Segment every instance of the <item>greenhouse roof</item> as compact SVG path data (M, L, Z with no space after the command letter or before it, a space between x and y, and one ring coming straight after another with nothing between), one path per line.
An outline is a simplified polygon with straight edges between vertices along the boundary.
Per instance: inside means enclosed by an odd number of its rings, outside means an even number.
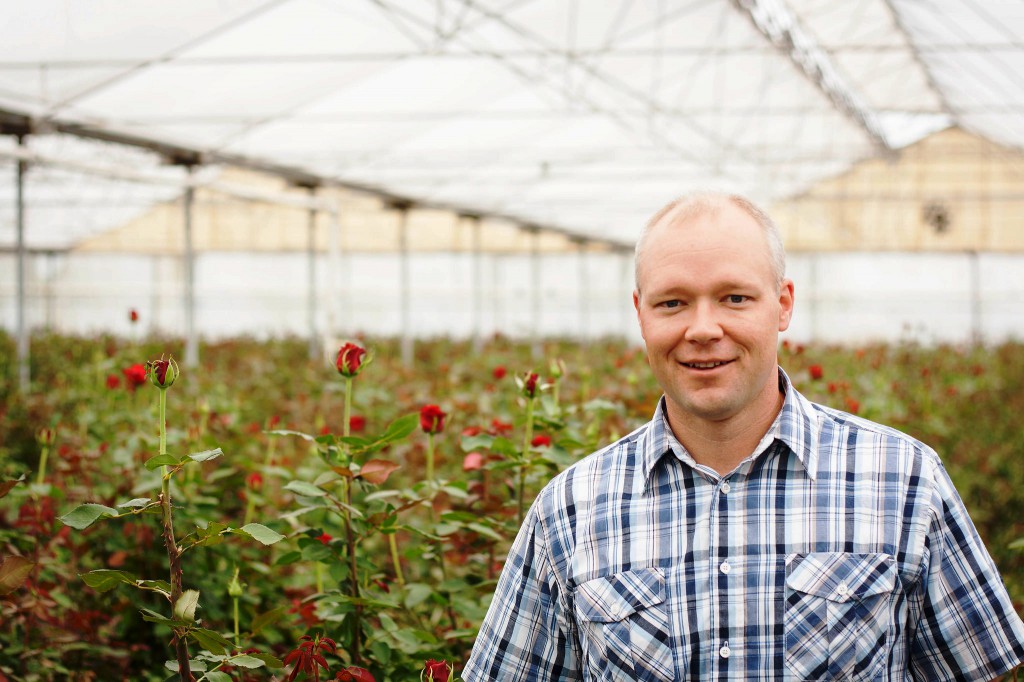
M58 249L123 223L156 203L180 194L185 172L179 164L201 163L194 180L212 182L226 164L268 170L302 186L339 184L380 194L393 203L449 208L463 214L512 217L524 225L556 229L578 237L629 244L646 218L668 199L694 188L737 190L767 202L795 195L867 158L885 157L933 132L954 125L1009 148L1024 149L1024 7L1018 0L607 0L244 0L114 1L7 0L0 35L0 128L10 134L0 139L0 183L11 189L1 201L0 246L13 245L16 159L33 161L27 192L29 246ZM16 134L29 133L19 148Z

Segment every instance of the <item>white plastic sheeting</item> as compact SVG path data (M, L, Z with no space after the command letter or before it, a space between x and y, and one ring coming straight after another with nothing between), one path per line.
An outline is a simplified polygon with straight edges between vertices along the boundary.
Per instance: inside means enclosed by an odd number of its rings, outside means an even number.
M110 0L1 0L0 111L29 117L35 128L26 145L36 155L182 180L183 170L164 166L159 156L45 132L69 124L187 147L213 157L227 155L291 168L425 202L454 206L469 213L513 215L525 224L547 225L625 244L648 215L669 198L694 187L734 189L768 200L791 195L856 163L953 123L1010 147L1024 148L1024 3L1008 0L418 0L136 0L127 4ZM132 182L34 164L27 189L29 246L62 247L121 222L149 204L181 190L170 184ZM13 244L13 191L0 198L0 246ZM14 138L0 138L0 186L13 187Z

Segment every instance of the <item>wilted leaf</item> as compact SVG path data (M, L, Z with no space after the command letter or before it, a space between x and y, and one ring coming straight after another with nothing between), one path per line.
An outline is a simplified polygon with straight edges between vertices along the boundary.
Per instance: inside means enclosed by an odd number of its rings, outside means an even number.
M0 482L0 498L3 498L13 488L20 483L24 481L25 477L23 475L17 479Z
M295 480L288 483L284 488L305 497L318 497L325 496L327 493L319 487L304 481Z
M284 539L284 536L261 524L257 523L250 523L233 532L245 534L265 545L271 545Z
M85 529L101 517L115 517L119 514L115 509L102 505L89 503L80 506L60 518L64 524L76 529L81 530Z
M124 571L105 569L98 569L81 575L82 580L88 585L99 592L105 592L110 590L120 584L126 584L134 587L137 586L137 580L135 576Z
M198 590L190 589L184 591L174 604L173 613L174 617L192 623L195 619L195 611L198 605L200 594Z
M7 556L0 564L0 596L9 594L22 585L25 581L35 565L35 563L21 556Z
M187 457L196 462L203 462L211 460L221 456L224 454L220 447L212 449L190 454Z
M398 464L384 460L376 459L370 459L361 468L358 477L362 478L374 485L379 485L385 482L392 472L399 468Z

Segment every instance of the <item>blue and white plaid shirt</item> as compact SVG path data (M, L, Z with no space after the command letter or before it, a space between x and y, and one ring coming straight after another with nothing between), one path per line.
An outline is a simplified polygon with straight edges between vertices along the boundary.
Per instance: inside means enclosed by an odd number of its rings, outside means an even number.
M695 462L668 429L662 400L651 422L559 474L537 497L512 548L463 676L467 681L632 680L667 682L677 680L990 680L1024 662L1024 625L1014 610L999 575L937 455L924 444L889 428L807 401L780 370L780 387L787 393L782 411L751 457L725 477Z

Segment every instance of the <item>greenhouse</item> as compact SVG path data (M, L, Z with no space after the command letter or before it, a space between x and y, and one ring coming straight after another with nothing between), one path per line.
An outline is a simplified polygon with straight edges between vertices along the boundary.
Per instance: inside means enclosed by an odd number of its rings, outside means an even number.
M1024 453L1024 346L1024 5L1017 0L201 0L130 2L7 1L0 60L0 680L363 680L458 680L530 502L554 475L647 422L662 396L634 308L635 242L654 213L676 198L703 191L748 196L778 223L795 292L792 319L779 337L779 365L808 399L905 431L938 452L1020 612L1024 609ZM183 550L177 570L163 549L169 538Z

